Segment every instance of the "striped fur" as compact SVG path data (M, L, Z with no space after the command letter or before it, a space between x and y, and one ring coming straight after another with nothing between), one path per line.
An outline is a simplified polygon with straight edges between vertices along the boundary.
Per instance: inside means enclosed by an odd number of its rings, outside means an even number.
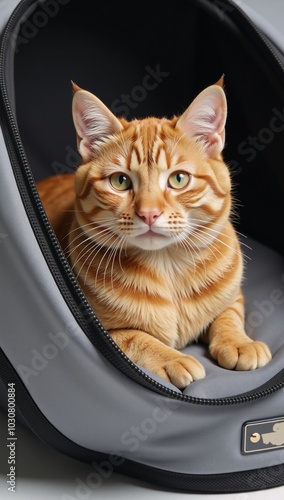
M73 115L82 162L73 180L72 174L42 181L38 185L39 194L79 282L95 313L120 347L132 361L141 365L182 388L191 382L205 376L204 368L192 357L178 351L198 337L209 343L210 354L222 366L229 369L249 370L265 365L271 357L268 347L247 337L244 330L244 299L240 288L243 274L242 254L237 236L230 220L232 207L230 175L222 157L225 137L226 101L222 87L218 84L205 89L180 117L158 119L153 117L129 122L117 118L93 95L76 87L73 102Z

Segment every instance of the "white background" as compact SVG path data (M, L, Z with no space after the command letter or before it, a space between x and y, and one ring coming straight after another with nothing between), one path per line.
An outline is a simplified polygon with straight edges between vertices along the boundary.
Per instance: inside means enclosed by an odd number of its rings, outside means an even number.
M7 449L6 444L7 414L0 409L0 500L12 499L14 494L20 500L69 500L73 499L80 500L96 499L103 500L133 498L137 500L179 500L189 497L193 500L213 500L222 498L222 500L284 500L284 487L262 491L215 495L193 494L164 490L147 483L143 483L130 478L116 474L112 474L97 487L78 490L78 481L86 485L89 474L94 471L91 466L65 456L40 441L30 432L19 424L17 426L16 471L16 493L9 492L7 488ZM261 17L257 21L271 31L277 36L284 37L284 0L279 0L235 0L244 9L252 7Z

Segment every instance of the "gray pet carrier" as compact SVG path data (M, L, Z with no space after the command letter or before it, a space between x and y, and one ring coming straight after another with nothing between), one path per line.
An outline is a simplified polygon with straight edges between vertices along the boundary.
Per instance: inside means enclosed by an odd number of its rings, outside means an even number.
M98 464L105 470L110 469L166 487L199 492L238 492L284 485L284 235L283 231L284 197L283 143L284 135L284 59L281 52L250 20L239 7L229 0L177 0L169 3L146 0L138 6L129 0L95 2L68 0L21 0L1 3L0 118L0 224L1 296L0 371L3 405L7 409L7 394L16 401L17 416L41 439L67 455ZM243 247L247 262L244 289L247 303L246 326L248 334L269 344L274 358L266 367L250 372L226 371L212 362L204 345L190 345L184 350L199 358L206 368L207 378L191 384L183 391L133 364L119 349L92 312L72 273L46 216L34 182L50 175L74 171L80 162L71 115L71 80L100 97L114 112L128 118L179 114L203 88L217 81L224 73L229 112L224 157L231 171L239 216L236 227L243 235Z

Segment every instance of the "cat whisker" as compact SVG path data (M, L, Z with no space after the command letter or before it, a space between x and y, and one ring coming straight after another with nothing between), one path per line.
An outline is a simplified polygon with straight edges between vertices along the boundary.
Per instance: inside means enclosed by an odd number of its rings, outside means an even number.
M85 230L86 232L86 228L90 227L90 231L91 230L97 227L103 227L102 224L98 224L96 227L96 224L97 222L106 224L107 223L112 222L108 219L110 218L104 217L106 218L99 218L93 221L82 225L80 223L80 228ZM79 228L75 228L67 233L64 237L63 239L64 239L70 236L72 233L77 231L78 229ZM84 213L83 210L82 213Z
M69 259L72 254L77 251L79 247L83 245L85 249L85 247L90 245L95 241L91 238L90 237L86 238L82 241L67 251L68 246L65 250L64 248L64 250L67 258ZM70 245L67 246L73 245L77 238L74 238L70 244ZM84 236L84 233L79 233L81 234L77 236ZM79 254L80 255L82 251L82 250L81 250Z
M207 222L199 219L190 219L193 223L195 227L199 227L204 228L204 226L202 224L202 223L207 224ZM224 227L223 224L219 224L214 222L214 226L216 227L220 227L220 232L216 229L211 228L207 227L205 229L212 232L219 234L223 228ZM243 246L250 250L252 250L252 248L241 240L239 240L239 243ZM235 230L235 233L239 235L241 237L245 239L247 238L247 236L240 232ZM232 239L234 242L235 240L236 239L232 236L225 236L229 239ZM196 221L200 223L201 224L196 224L195 220Z
M77 273L77 279L79 275L80 276L82 270L85 265L90 258L90 261L85 274L84 280L84 284L86 284L87 278L90 268L92 265L96 257L101 250L103 245L99 244L95 244L93 248L88 254ZM112 235L109 235L109 236L105 238L103 243L107 245L108 241L112 238ZM105 251L108 251L108 247L107 250ZM80 257L83 258L83 257L84 256Z
M98 278L98 274L103 261L108 253L109 252L111 252L109 257L105 266L104 275L104 285L105 287L106 273L109 263L112 255L114 255L114 259L119 246L115 246L113 247L107 247L98 265L96 273L95 282L96 283ZM114 243L121 241L121 239L118 235ZM93 260L93 258L91 262L89 265L87 270L85 280L91 264L92 264ZM113 269L111 272L111 281L112 279L112 275ZM113 286L113 281L112 283L112 288ZM113 263L114 265L114 261L113 259Z
M120 268L123 273L124 271L124 270L122 266L121 260L121 256L124 244L126 240L126 235L123 239L122 237L121 243L118 259ZM125 247L124 249L126 257L127 256L126 249Z
M94 236L93 237L89 236L87 237L83 230L73 239L65 249L66 254L67 252L67 257L69 258L73 252L77 250L79 246L84 245L85 242L86 244L86 241L93 243L97 242ZM79 238L83 236L84 240L74 247L73 246L74 242ZM104 230L99 232L100 233L96 233L96 238L110 229L106 228ZM67 251L70 246L72 246L72 250L71 251Z
M115 258L118 251L118 247L114 248L113 247L111 254L110 254L107 262L106 265L105 273L110 261L112 260L112 262L110 274L110 279L111 287L114 291L113 281L114 269ZM104 274L104 281L106 277L106 274Z
M214 241L222 244L223 246L228 248L228 249L233 251L233 253L238 254L238 249L231 246L219 238L215 236ZM206 230L198 228L197 227L197 231L200 233L206 233ZM251 258L247 255L242 252L242 254L245 260L246 259L251 260ZM248 246L246 245L248 249L253 250ZM212 242L211 246L212 245L215 249L215 247ZM233 240L235 239L227 237Z
M220 254L223 259L224 257L226 261L228 261L228 257L225 256L220 250L220 249L215 246L213 242L210 243L210 245L204 236L204 239L202 234L195 235L196 239L201 242L203 246L208 248L208 249L216 260L217 260L220 266L220 261L217 255L216 256L216 252ZM205 264L205 262L203 259L203 263Z
M90 260L88 267L85 274L84 283L86 284L87 277L90 269L95 259L98 254L109 242L115 235L116 237L115 242L112 242L112 246L106 248L106 250L99 264L96 275L96 280L97 282L98 271L102 261L107 253L111 250L116 250L112 247L121 239L118 235L117 237L113 232L110 233L110 228L108 227L96 234L96 240L92 238L92 241L87 244L80 252L75 261L73 267L82 259L86 256L77 274L77 278L80 274L82 269L85 265L88 259Z
M197 253L197 251L192 245L188 239L184 239L181 235L175 235L174 238L179 246L183 247L183 248L186 252L190 254L190 259L193 264L193 271L195 275L196 267L196 260L193 255Z
M198 234L195 232L194 236L205 246L209 249L214 257L214 259L218 260L220 266L220 262L218 256L217 258L217 253L224 259L228 262L230 262L229 258L224 254L221 251L216 245L217 242L228 248L230 250L235 254L238 254L238 250L235 248L227 244L223 241L217 237L209 244L207 240L206 239L206 230L207 228L202 227L197 229Z
M76 228L68 232L62 239L62 241L67 238L73 233L79 230L78 229L76 226ZM83 229L86 231L85 227L86 229L89 225L90 227L90 231L93 227L93 224L91 223L86 223L88 224L80 225L80 229L81 229L85 228ZM83 230L81 234L84 234L84 232Z
M86 240L79 244L74 250L75 250L81 245L83 245L83 247L80 251L73 263L73 269L81 259L89 252L92 247L97 247L96 241L88 239L86 242ZM72 250L68 255L69 258L73 252Z
M107 229L102 230L96 235L101 237L99 242L95 240L96 239L90 237L86 238L83 232L80 234L84 236L84 240L75 247L68 253L68 257L82 245L84 245L76 259L73 264L72 270L73 269L79 261L88 253L89 253L91 247L94 247L94 249L98 248L100 249L104 244L108 242L112 235L106 234L103 233L110 230ZM86 260L84 261L83 266L88 258L88 255ZM102 239L102 233L104 236Z
M125 241L126 238L123 239L119 238L120 242L120 246L116 246L112 248L112 252L110 254L106 263L104 275L104 283L105 285L106 273L109 263L110 263L112 259L111 271L110 273L111 281L111 286L114 291L113 281L114 269L114 265L116 257L118 250L120 250L119 255L121 254L121 250ZM119 261L120 263L120 258Z
M112 259L112 263L110 275L111 284L112 290L113 288L113 270L115 255L118 249L118 247L112 247L107 249L109 250L107 251L109 254L105 265L104 274L104 288L105 286L106 278L107 274L107 270L109 265Z
M106 230L107 230L112 227L110 225L106 227L106 225L107 224L94 226L93 222L79 227L81 228L79 229L84 228L84 230L79 233L65 248L65 251L78 239L82 236L86 237L86 233L90 232L92 231L93 233L95 229L105 228L103 229ZM67 236L69 236L74 232L78 231L78 228L75 229L69 232ZM86 228L89 224L91 226L90 229L86 229ZM96 232L95 234L96 236L100 234L101 233ZM87 239L91 238L89 237L91 236L87 236Z

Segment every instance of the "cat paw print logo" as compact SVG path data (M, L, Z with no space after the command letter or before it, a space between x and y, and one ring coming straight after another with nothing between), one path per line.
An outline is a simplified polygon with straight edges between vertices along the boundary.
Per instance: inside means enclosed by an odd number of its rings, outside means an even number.
M267 444L271 444L275 446L283 446L284 444L284 422L280 422L282 423L276 423L273 427L273 432L267 433L265 433L261 435L263 443L267 445Z
M242 450L244 454L248 453L261 452L269 450L283 448L284 446L284 418L271 420L265 420L245 423L243 429Z

